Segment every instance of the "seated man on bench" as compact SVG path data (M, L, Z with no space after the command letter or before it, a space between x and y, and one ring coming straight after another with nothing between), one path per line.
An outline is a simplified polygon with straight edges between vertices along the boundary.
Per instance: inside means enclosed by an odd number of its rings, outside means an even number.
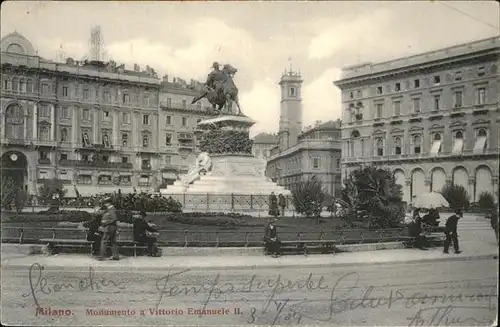
M267 226L266 226L264 239L265 243L265 254L272 253L275 258L281 255L281 243L278 238L275 223L277 222L277 218L273 217Z
M141 211L141 214L136 216L134 221L133 226L134 241L140 244L147 244L148 248L148 256L158 256L160 252L156 244L157 239L155 237L147 235L147 232L157 233L158 231L157 229L149 225L145 220L146 213Z

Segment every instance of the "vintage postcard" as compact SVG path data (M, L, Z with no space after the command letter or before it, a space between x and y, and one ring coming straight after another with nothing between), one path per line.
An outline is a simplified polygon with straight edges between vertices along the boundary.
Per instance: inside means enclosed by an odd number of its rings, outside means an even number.
M492 326L498 323L498 249L500 40L497 2L428 1L327 1L323 2L271 1L157 1L81 1L77 2L7 1L1 7L0 175L1 179L1 323L8 326Z

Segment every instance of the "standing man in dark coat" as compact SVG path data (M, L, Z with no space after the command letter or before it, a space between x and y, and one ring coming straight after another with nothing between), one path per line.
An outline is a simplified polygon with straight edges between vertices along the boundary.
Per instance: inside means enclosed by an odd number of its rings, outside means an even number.
M99 254L102 236L102 232L99 232L99 228L101 224L102 214L97 214L93 220L89 221L83 223L83 227L88 228L87 235L87 241L89 241L93 242L92 245L92 255L96 256L97 255Z
M280 209L280 213L282 217L285 215L286 202L286 198L280 193L278 196L278 204Z
M118 248L116 243L117 231L117 216L116 211L112 203L111 198L106 198L104 201L106 209L102 217L101 221L101 225L100 229L102 230L103 234L101 241L100 253L99 260L104 260L108 245L111 247L112 253L112 260L119 260Z
M269 197L269 215L272 216L276 217L279 215L278 200L274 192L271 192L270 196Z
M134 241L143 244L147 244L148 248L148 256L156 256L158 252L158 249L156 245L157 238L147 235L147 231L152 232L158 232L158 230L148 224L145 220L146 213L141 211L141 214L134 219L133 227Z
M272 253L275 258L281 255L280 244L281 246L280 241L279 241L275 224L278 220L276 218L272 218L272 219L268 224L266 227L265 232L264 240L265 242L265 254Z
M453 240L453 244L454 248L456 254L461 253L459 249L458 237L457 228L458 220L462 218L463 216L462 212L460 210L456 210L454 215L450 216L447 220L445 226L445 232L446 238L444 246L444 253L448 254L449 252L449 247Z

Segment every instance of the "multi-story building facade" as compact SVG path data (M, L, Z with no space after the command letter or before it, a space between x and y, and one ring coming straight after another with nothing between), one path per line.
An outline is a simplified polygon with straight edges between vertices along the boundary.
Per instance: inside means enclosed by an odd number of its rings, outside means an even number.
M340 120L336 121L330 121L319 125L299 135L297 144L282 151L277 147L271 150L271 154L267 163L267 177L288 189L292 190L295 185L301 181L314 178L322 181L324 187L327 192L334 196L340 194L341 182L341 139L340 141L341 127Z
M159 115L160 125L159 131L161 136L160 149L163 164L161 169L163 182L163 186L171 185L183 174L187 173L191 165L195 164L196 157L199 152L198 148L199 142L197 138L196 127L198 122L214 116L214 112L210 110L211 106L206 98L202 99L195 104L191 104L194 97L199 96L204 87L203 83L191 80L189 84L179 78L174 78L170 82L168 76L164 76L161 84L160 101L160 111Z
M31 194L37 194L41 181L53 178L63 181L67 190L67 196L75 196L75 187L81 195L114 191L120 189L125 192L156 189L161 181L160 167L162 163L160 153L164 139L160 132L159 98L160 82L151 69L140 72L137 66L133 72L113 62L78 62L68 58L65 64L47 60L38 56L30 42L18 33L12 33L1 39L1 76L2 80L1 107L1 123L2 177L14 179Z
M430 191L440 191L447 182L465 186L472 201L476 201L481 193L487 191L498 197L499 113L500 80L498 72L500 48L500 39L495 37L400 59L374 64L370 63L344 68L341 79L333 83L342 91L342 137L343 147L342 156L343 178L352 170L367 164L374 164L393 170L396 181L403 187L404 200L408 202L418 193Z
M252 153L255 157L267 160L270 155L272 149L278 145L278 140L277 135L273 134L265 133L260 133L253 138Z

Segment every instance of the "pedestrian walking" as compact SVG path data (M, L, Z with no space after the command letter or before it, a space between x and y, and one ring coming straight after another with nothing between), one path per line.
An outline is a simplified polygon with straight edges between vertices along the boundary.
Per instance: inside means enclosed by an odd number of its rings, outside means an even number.
M458 220L464 216L460 210L456 210L454 215L450 216L447 220L445 226L445 231L446 238L444 246L444 253L449 254L449 247L453 241L454 250L457 254L461 253L459 246L457 228Z
M286 199L281 192L278 196L278 204L280 209L280 213L282 217L285 216L286 200Z
M275 225L277 221L277 217L273 217L266 227L265 232L264 238L265 244L265 253L268 254L273 254L273 257L279 257L281 254L281 244L278 237L277 230Z
M112 255L112 260L119 260L118 248L116 243L117 231L117 216L115 208L111 202L111 198L106 198L104 201L106 209L102 217L101 222L101 231L103 232L103 236L101 240L100 253L99 260L104 260L107 250L108 246L111 247Z
M279 214L278 201L277 197L274 192L271 192L270 196L269 197L269 215L272 216L277 217Z

